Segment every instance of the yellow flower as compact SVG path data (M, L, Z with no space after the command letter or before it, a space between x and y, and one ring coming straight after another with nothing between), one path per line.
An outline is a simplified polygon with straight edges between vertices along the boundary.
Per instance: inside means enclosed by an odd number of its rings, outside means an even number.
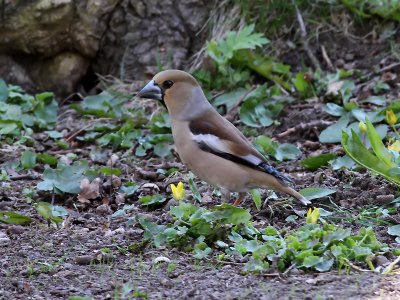
M387 110L386 113L386 119L388 123L388 124L393 125L397 123L397 118L393 111L394 110Z
M310 208L307 213L306 219L306 223L310 223L314 224L317 223L318 220L320 216L320 210L321 209L317 208L312 209Z
M184 199L185 197L185 193L184 186L182 182L179 182L176 187L174 184L172 184L170 185L174 200L180 201Z
M367 126L364 122L360 121L358 125L361 132L364 133L367 131Z
M388 149L391 150L398 152L400 152L400 141L398 140L397 139L394 143L388 146Z

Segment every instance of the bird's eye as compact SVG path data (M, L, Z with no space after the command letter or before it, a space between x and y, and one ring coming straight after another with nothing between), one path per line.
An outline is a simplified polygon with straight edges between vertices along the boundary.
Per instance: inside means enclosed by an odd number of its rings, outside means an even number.
M174 85L173 81L169 80L167 80L162 83L164 84L162 84L164 89L168 89L168 88L172 87L173 83Z

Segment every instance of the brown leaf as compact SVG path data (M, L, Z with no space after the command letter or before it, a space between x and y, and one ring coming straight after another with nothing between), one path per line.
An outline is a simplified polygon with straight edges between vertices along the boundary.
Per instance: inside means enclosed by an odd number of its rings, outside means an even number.
M85 178L81 181L80 186L81 190L79 194L78 195L78 201L82 203L90 203L90 201L88 200L94 199L100 196L100 184L101 180L100 178L96 178L91 182L86 178Z

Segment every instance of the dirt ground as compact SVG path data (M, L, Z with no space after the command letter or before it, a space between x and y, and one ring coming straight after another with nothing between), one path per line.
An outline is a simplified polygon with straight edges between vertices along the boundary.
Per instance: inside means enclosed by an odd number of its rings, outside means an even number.
M129 215L115 218L110 217L119 207L111 198L106 201L97 200L88 205L79 204L73 196L55 197L55 203L68 208L70 215L57 227L40 218L22 191L24 187L34 187L39 181L43 170L36 170L9 182L0 182L0 211L16 211L32 217L34 221L28 226L0 224L0 299L67 299L73 296L86 296L98 299L400 299L400 274L384 276L370 272L347 270L315 273L294 269L286 273L254 274L243 274L241 270L246 261L233 263L224 263L213 259L198 261L190 254L176 249L156 248L143 242L143 231L133 218L138 215L144 215L161 224L170 219L168 208L171 202L154 210L147 210L136 202L138 195L126 200L126 204L134 204ZM338 191L329 199L324 199L318 204L322 207L329 207L332 202L343 208L358 208L376 205L380 195L395 195L399 189L384 180L365 171L333 170L326 168L311 172L299 166L298 161L279 163L279 169L289 174L295 179L297 188L312 187L334 188ZM332 152L343 154L338 145L322 144L318 142L318 134L326 125L317 124L319 120L333 121L335 119L321 112L322 101L297 103L285 108L280 118L281 126L266 129L265 133L279 134L301 123L316 125L297 129L293 134L279 139L280 143L287 142L294 143L303 150L302 159L312 154ZM154 184L139 191L140 195L153 192L158 189L165 194L167 183L188 180L188 173L176 157L165 161L152 157L124 161L118 166L125 171L120 180ZM387 52L378 52L386 45L376 42L366 46L353 41L346 40L335 46L344 48L332 59L335 66L349 64L347 68L360 68L366 73L374 74L371 78L380 78L384 72L374 73L377 65L381 69L392 64L393 60L387 58ZM292 209L304 209L297 203L273 205L273 214L269 208L256 212L249 196L243 206L250 208L255 222L279 227L297 228L298 224L285 222L286 217L294 213ZM90 145L75 142L70 150L61 150L43 138L43 144L34 145L56 155L72 152L90 161ZM69 132L76 132L85 125L80 115L64 106L57 130L68 128ZM357 211L349 218L339 214L335 215L337 222L356 231L360 226ZM386 233L387 227L370 221L380 241L395 246L394 239ZM173 163L182 170L170 179L156 172L160 166ZM19 158L22 150L4 147L11 150L1 153L0 162ZM397 99L399 92L398 85L391 89L384 96L388 99ZM217 196L200 204L209 207L221 202ZM202 183L200 193L211 195L213 189ZM44 193L37 196L39 200L51 202L51 195ZM400 215L398 211L389 221L395 224L400 222ZM122 157L134 156L131 150L118 154ZM364 84L358 93L369 93ZM396 73L400 70L399 66L388 71ZM137 246L130 251L126 251L132 244ZM393 261L393 257L381 258Z

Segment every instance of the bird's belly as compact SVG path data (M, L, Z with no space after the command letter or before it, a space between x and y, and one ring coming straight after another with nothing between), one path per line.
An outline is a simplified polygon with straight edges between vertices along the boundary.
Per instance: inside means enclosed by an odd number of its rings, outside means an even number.
M181 149L177 149L181 159L194 174L200 178L213 186L226 189L232 192L243 192L248 190L247 184L248 182L248 173L245 168L243 168L239 165L228 160L207 152L202 152L196 151L196 155L189 154L196 149L191 149L191 146L187 144ZM198 147L194 143L193 147Z

